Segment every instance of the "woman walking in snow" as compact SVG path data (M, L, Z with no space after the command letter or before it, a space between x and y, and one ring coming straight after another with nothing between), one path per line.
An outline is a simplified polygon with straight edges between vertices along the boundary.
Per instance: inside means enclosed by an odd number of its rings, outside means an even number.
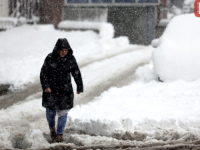
M52 139L56 141L57 142L62 142L63 140L63 134L67 119L67 115L69 111L73 106L73 102L74 96L73 90L71 82L71 78L70 73L72 74L77 85L77 94L79 94L84 91L83 90L83 84L81 74L75 58L73 55L73 51L68 42L66 38L62 39L58 39L58 40L56 44L52 53L51 53L47 56L41 69L40 75L40 79L42 86L43 90L42 101L42 106L46 108L46 116L48 124L49 124L50 132ZM57 131L56 133L55 124L55 118L56 114L58 115Z

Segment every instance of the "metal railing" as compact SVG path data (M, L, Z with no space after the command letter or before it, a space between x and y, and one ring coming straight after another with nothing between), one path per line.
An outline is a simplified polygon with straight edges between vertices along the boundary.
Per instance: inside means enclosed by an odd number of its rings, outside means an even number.
M35 23L39 21L40 5L40 0L0 0L0 30L4 30L9 29L13 27L21 25L25 23Z

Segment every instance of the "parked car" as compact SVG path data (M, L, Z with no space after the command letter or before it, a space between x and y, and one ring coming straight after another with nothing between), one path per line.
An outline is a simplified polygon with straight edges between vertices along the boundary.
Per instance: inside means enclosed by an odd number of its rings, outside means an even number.
M200 76L200 42L199 44L200 38L200 18L196 18L194 14L183 14L185 15L180 15L173 18L169 23L165 31L162 36L158 39L152 41L152 47L156 48L153 54L153 61L155 73L157 74L159 79L163 81L172 81L182 79L180 80L192 81L198 79Z

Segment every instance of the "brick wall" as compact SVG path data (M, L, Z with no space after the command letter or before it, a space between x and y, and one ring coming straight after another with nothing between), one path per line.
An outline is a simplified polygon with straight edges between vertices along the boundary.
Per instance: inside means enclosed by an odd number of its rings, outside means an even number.
M167 1L169 0L160 0L159 10L158 13L159 11L158 17L159 21L161 19L166 19L167 17L167 11L168 13L167 5Z
M56 29L59 23L62 19L62 9L64 4L64 0L41 0L40 3L40 23L43 24L54 24L54 26Z

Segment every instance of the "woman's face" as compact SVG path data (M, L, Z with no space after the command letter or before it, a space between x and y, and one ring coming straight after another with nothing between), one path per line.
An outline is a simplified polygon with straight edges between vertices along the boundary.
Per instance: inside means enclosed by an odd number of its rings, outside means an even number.
M61 49L63 50L59 50L58 52L61 58L62 57L63 57L67 55L68 51L68 49Z

